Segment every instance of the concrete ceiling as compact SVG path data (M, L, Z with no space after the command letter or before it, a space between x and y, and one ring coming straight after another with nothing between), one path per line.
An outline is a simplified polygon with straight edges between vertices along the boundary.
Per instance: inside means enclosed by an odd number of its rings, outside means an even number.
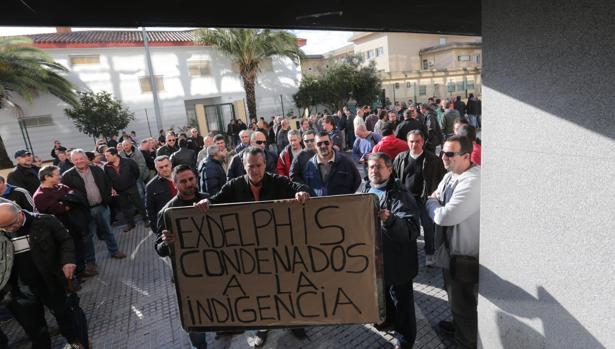
M87 1L79 0L2 0L2 9L0 13L0 26L43 26L120 27L158 26L173 27L239 27L365 31L393 31L474 35L481 35L481 0L388 0L364 2L341 0L322 1L318 0L298 0L275 1L267 0L235 1L177 0L164 1L118 0Z

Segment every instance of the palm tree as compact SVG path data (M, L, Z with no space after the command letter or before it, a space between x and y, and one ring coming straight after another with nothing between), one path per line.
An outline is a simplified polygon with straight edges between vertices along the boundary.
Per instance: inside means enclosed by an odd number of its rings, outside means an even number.
M214 47L221 51L231 59L232 63L238 66L246 95L249 115L250 119L256 119L256 113L255 82L263 62L273 56L289 57L296 65L304 58L304 54L299 48L296 36L286 31L274 31L267 29L200 29L195 32L195 41Z
M61 75L69 70L55 61L43 51L32 46L32 40L24 37L5 37L0 39L0 109L9 107L15 109L18 119L24 115L18 97L30 104L36 96L42 93L48 93L71 105L77 105L77 98L72 84ZM12 167L12 163L9 158L3 142L0 137L0 168Z

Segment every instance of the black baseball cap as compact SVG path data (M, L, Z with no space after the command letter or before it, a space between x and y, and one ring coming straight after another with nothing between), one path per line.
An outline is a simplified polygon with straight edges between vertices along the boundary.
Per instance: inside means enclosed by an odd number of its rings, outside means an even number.
M32 155L29 151L25 149L21 149L21 150L16 151L15 156L14 154L15 159L25 156Z

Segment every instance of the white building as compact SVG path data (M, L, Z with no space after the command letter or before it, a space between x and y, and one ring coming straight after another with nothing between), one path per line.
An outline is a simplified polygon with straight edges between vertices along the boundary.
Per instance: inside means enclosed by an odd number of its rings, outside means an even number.
M226 126L234 116L246 121L245 95L238 72L229 59L215 49L194 43L192 31L151 31L148 35L152 64L157 83L163 129L183 127L187 125L198 126L202 134L215 130L226 130ZM153 98L141 31L83 31L75 32L65 29L56 33L28 35L34 42L34 46L43 49L55 60L69 69L67 78L74 83L78 90L107 91L120 100L135 114L135 119L125 130L135 130L138 138L158 135ZM7 108L0 110L0 132L10 158L16 150L31 146L33 151L44 160L49 158L54 139L59 139L65 147L93 149L93 139L79 132L63 110L68 106L51 95L41 95L31 103L22 102L24 114L23 121L18 122L15 111ZM301 77L301 68L286 58L277 57L263 65L256 84L257 114L268 119L273 115L287 113L295 107L292 96L297 90ZM304 46L305 40L299 39L299 44ZM23 132L26 125L27 135Z

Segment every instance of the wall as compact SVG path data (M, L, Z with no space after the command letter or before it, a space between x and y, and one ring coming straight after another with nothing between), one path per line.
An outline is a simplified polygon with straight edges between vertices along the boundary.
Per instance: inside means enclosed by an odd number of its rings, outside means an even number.
M219 98L220 103L229 103L246 98L239 75L232 71L230 60L211 47L151 47L151 51L154 74L164 76L164 91L159 91L159 103L164 128L181 127L187 124L186 108L192 105L184 101L207 98ZM110 91L114 97L119 99L135 113L135 119L126 130L135 130L139 138L158 134L151 92L142 92L138 78L148 75L143 48L130 48L115 48L51 49L45 50L57 61L70 69L67 77L79 90ZM31 104L23 103L25 116L52 115L54 126L36 127L29 129L31 141L36 154L46 159L50 158L49 152L55 139L59 139L68 147L92 148L93 140L78 131L64 113L65 105L53 97L42 95ZM282 103L287 114L294 105L292 95L297 91L301 76L301 68L288 59L275 57L270 69L264 69L258 78L256 86L257 113L269 119L271 115L282 113ZM1 109L0 119L5 120L0 126L0 132L11 160L15 150L25 147L13 110ZM190 77L187 61L198 59L210 61L210 73L206 76ZM100 54L100 64L70 66L69 55Z
M615 237L613 225L615 212L615 126L612 107L615 52L614 2L601 1L575 1L523 0L517 1L495 0L483 2L483 148L480 261L479 333L483 348L615 348L615 327L613 323L615 279Z

